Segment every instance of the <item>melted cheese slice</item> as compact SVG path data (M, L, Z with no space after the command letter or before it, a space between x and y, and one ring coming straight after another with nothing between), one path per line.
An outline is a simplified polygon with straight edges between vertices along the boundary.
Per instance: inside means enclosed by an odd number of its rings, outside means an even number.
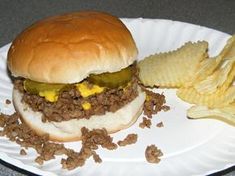
M104 91L104 87L101 87L97 85L93 85L91 88L86 84L88 83L83 82L81 83L76 84L76 87L79 92L80 92L82 97L84 98L88 97L97 93L100 93ZM57 101L58 97L58 90L49 90L47 91L40 91L39 94L40 96L45 98L47 101L52 102L53 102ZM84 107L83 108L87 110L88 109L90 108L89 105L84 105Z
M97 85L93 85L90 89L90 87L88 87L87 83L83 82L82 83L76 84L77 91L78 90L81 94L81 96L85 98L86 97L90 96L94 94L103 92L104 88L105 87L101 87Z
M101 87L97 85L94 85L90 88L87 83L84 82L76 84L77 91L78 90L81 94L81 96L85 98L89 96L94 95L94 94L103 92L104 88L105 87ZM58 97L58 90L49 90L47 91L40 91L39 94L40 96L45 98L46 100L50 102L54 102L57 101ZM89 109L89 105L86 105L82 108L86 109Z
M51 91L40 91L39 94L40 96L45 98L46 100L50 102L54 102L57 101L58 97L58 95L57 91L53 90L49 90Z
M85 110L89 110L91 108L91 104L88 102L86 102L82 104L83 109Z

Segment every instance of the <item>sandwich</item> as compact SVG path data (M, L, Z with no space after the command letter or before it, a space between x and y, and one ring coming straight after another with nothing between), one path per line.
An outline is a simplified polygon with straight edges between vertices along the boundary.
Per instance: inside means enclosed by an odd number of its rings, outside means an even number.
M85 127L91 130L105 128L108 133L113 133L131 126L142 112L143 105L145 100L145 94L138 85L136 62L138 51L133 38L130 32L120 19L116 17L106 13L94 11L81 11L54 16L43 19L31 25L18 35L12 43L8 52L7 60L8 68L14 79L13 98L14 107L21 117L21 121L25 123L39 135L48 134L51 141L75 141L81 139L81 129Z

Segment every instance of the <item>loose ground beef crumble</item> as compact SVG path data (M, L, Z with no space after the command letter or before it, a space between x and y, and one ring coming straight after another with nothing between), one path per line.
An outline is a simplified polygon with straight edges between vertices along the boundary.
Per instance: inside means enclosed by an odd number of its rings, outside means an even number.
M6 99L5 102L5 104L9 105L10 103L11 105L11 101L8 99Z
M148 116L147 117L143 117L143 119L141 123L139 125L140 128L146 128L144 127L150 128L152 123L151 121L152 117L152 115L157 114L160 110L167 111L171 108L169 106L165 105L166 101L165 100L165 96L163 94L155 93L146 89L147 88L142 87L142 88L145 92L147 97L144 103L143 112L144 110L144 115Z
M83 127L82 130L82 147L79 153L72 150L67 149L67 154L68 158L66 159L62 159L61 162L63 168L66 169L71 170L77 168L75 167L83 166L88 158L92 156L94 160L98 163L102 162L101 157L100 159L99 155L94 151L98 149L98 145L109 150L113 150L117 148L117 146L113 141L112 137L110 137L105 129L98 129L90 131L87 128Z
M160 128L163 127L164 127L164 126L163 122L160 122L155 125Z
M136 143L137 141L138 135L136 134L128 134L124 140L122 140L118 141L118 145L120 146L124 146Z
M26 155L25 149L30 148L34 148L38 154L34 161L41 165L46 161L54 159L56 155L60 155L64 154L68 157L61 160L62 168L70 170L83 166L88 158L93 157L94 161L98 163L102 163L102 160L96 151L100 146L109 150L115 150L118 146L123 146L133 144L137 141L137 134L129 134L124 140L118 141L118 145L113 142L113 138L107 134L106 129L99 129L89 130L84 127L81 129L82 135L82 146L79 152L67 148L62 144L49 141L49 136L47 135L39 136L25 124L19 121L20 117L17 113L11 114L13 115L8 115L0 114L0 126L4 130L0 131L0 135L2 136L6 135L11 141L14 141L22 147L25 148L20 150L20 155Z
M20 150L20 155L27 155L26 151L23 149Z
M143 117L143 121L139 124L139 127L143 128L148 127L146 128L150 128L152 123L151 120L152 119L148 119L145 117Z
M145 156L147 161L151 163L158 163L160 162L160 158L158 157L161 157L163 154L160 149L159 149L154 145L150 145L149 147L148 145L145 151Z
M144 109L143 107L144 115L145 115L149 118L152 118L152 115L156 114L160 111L162 111L160 110L166 111L170 109L170 107L164 104L167 102L165 100L165 96L163 94L155 93L144 88L143 89L146 93L147 98L146 99L145 103L144 104Z

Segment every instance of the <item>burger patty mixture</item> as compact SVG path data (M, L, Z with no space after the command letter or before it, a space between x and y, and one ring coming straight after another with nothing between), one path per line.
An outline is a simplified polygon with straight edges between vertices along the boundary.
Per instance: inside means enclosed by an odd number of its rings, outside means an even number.
M134 75L130 83L126 87L122 88L115 88L111 89L107 88L101 93L92 95L86 98L82 97L80 92L73 86L66 90L61 91L58 96L57 102L48 102L45 98L38 95L27 92L24 89L23 83L24 79L16 79L14 83L14 88L19 90L23 95L22 101L26 103L31 107L33 111L40 111L43 115L42 122L50 121L54 121L58 122L73 119L80 119L84 118L89 119L93 115L102 115L106 112L114 112L121 108L133 100L138 96L138 83L137 79ZM82 105L84 103L89 103L91 107L89 109L85 110ZM91 87L93 85L89 83Z

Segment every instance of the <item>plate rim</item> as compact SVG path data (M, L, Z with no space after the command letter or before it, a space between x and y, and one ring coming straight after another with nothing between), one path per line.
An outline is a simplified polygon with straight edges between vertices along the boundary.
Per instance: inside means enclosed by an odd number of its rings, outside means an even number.
M39 168L29 165L28 165L17 159L9 156L5 153L1 151L0 152L0 158L5 162L12 165L12 166L17 167L21 169L35 174L39 174L51 176L55 176L57 174L50 172L52 171L46 171L42 170ZM141 18L119 18L123 21L129 23L127 22L139 21L143 23L150 21L155 23L159 22L172 23L172 24L176 23L180 23L185 25L189 25L195 27L203 28L209 30L213 30L213 31L221 33L229 37L231 35L222 31L217 30L209 27L199 25L191 23L174 20L167 19L163 19L147 18L139 17ZM225 170L234 166L235 166L235 162L232 164L227 164L222 168L217 168L219 169L209 171L202 174L207 174L205 175L211 174ZM9 43L5 45L0 47L0 54L6 50L10 47L11 43Z

